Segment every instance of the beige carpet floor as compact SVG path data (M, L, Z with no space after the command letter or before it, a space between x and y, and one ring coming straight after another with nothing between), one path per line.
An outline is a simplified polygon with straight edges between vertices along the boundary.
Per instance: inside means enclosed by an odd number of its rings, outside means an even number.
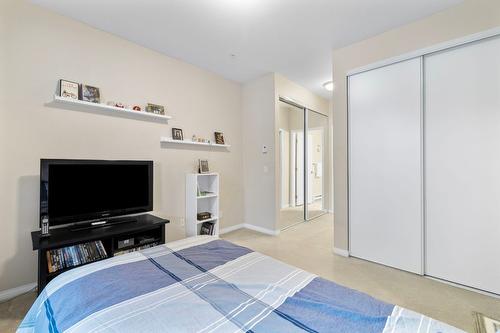
M283 230L299 223L304 222L304 206L299 206L295 207L289 207L280 209L279 222L279 226L280 230ZM309 220L325 213L325 210L322 209L322 200L318 200L308 205L308 212Z
M245 246L343 285L369 294L384 301L403 306L448 323L469 332L473 332L472 311L477 311L493 317L500 317L500 299L455 287L433 280L355 258L346 258L332 254L333 232L333 215L327 214L307 223L303 223L283 231L278 237L264 235L248 230L240 230L221 236L239 245ZM35 293L31 292L0 304L0 332L14 332L35 298Z

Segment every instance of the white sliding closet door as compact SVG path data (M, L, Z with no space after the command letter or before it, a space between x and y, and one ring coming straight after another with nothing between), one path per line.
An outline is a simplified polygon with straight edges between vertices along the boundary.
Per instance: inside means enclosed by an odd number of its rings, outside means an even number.
M417 58L351 76L349 82L349 203L350 249L351 255L416 273L422 273L422 227L421 132L421 59Z
M500 294L500 69L500 37L470 44L425 57L425 94L426 98L425 125L426 218L426 271L428 275Z

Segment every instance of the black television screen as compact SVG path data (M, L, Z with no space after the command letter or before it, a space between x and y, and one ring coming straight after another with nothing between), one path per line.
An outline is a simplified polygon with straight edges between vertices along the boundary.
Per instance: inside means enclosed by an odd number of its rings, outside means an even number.
M40 216L47 215L51 226L91 220L114 216L151 211L153 207L153 161L108 161L86 160L53 160L41 159Z

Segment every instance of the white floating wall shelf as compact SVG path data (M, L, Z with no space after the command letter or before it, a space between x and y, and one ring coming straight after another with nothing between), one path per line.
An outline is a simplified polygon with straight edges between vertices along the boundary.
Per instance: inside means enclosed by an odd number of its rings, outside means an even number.
M46 106L77 111L87 112L106 115L122 117L149 121L166 122L173 117L166 115L161 115L150 113L143 111L138 111L111 106L103 104L89 102L61 97L56 95L52 101L46 104Z
M161 143L175 144L184 145L206 146L210 147L227 148L231 147L230 145L224 144L209 143L203 142L198 142L186 140L175 140L171 138L167 137L162 137L160 140Z

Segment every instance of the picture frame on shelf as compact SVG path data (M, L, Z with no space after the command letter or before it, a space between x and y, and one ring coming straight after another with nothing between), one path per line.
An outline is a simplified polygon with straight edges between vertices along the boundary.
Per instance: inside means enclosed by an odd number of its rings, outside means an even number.
M172 128L172 139L174 140L183 141L183 130L178 128Z
M224 145L225 143L224 137L222 132L214 132L215 139L215 143L217 144Z
M59 82L59 96L62 97L70 99L78 100L79 98L79 92L80 84L76 82L60 79Z
M100 103L100 89L96 87L84 84L82 84L81 87L81 100L93 103Z
M151 113L161 115L165 115L165 110L164 106L150 103L147 103L145 111Z
M199 173L202 174L208 173L210 172L209 169L208 160L205 160L199 159Z

